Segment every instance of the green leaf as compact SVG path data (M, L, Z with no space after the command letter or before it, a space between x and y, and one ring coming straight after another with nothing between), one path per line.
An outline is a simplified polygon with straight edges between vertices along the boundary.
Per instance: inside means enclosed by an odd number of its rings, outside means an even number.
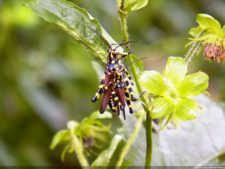
M112 157L117 147L122 140L122 136L120 135L115 135L111 142L111 143L108 149L107 149L100 154L97 159L93 162L91 166L93 167L106 166L109 164L110 160Z
M94 111L96 112L93 112L89 118L94 119L106 119L110 118L111 120L112 116L112 113L111 113L107 111L104 112L104 114L100 114L99 111Z
M208 86L208 82L209 78L208 75L202 72L196 72L198 73L191 74L186 76L183 81L179 84L178 89L179 92L181 96L185 97L192 96L196 96L200 94L201 94L207 90Z
M140 80L143 87L150 93L157 96L162 96L163 94L166 90L167 89L162 76L159 72L155 71L144 71L140 77Z
M204 111L196 120L184 121L178 129L165 129L159 132L153 132L153 140L152 166L205 166L206 163L213 158L218 156L224 153L225 149L224 135L225 127L225 114L219 106L214 102L205 96L201 96L196 99L202 107ZM145 162L146 140L146 131L143 125L140 131L133 144L126 158L132 162L131 166L142 166ZM128 116L126 120L127 121L123 121L124 125L124 133L125 141L129 139L135 126L137 119L133 116Z
M66 154L70 149L71 148L70 145L66 145L63 150L61 154L61 160L64 161L65 160L65 156Z
M179 100L175 106L174 115L180 119L181 120L188 120L196 118L196 115L199 109L198 109L199 107L197 102L191 99L179 99Z
M193 28L192 27L189 31L189 34L194 37L199 37L199 36L203 31L202 27L198 26Z
M154 100L151 104L152 109L151 114L150 114L153 119L162 118L171 114L173 110L173 103L168 99L164 97L160 97L162 98L158 98Z
M68 130L62 130L58 132L57 132L53 138L52 143L51 141L50 149L53 150L56 146L62 142L70 139L70 134Z
M124 2L123 11L126 12L135 11L140 9L144 7L148 4L148 0L124 0ZM121 4L122 0L118 0L117 2L119 10L120 8L121 10Z
M176 85L184 78L187 72L187 66L184 59L180 57L169 57L167 63L164 73L165 76L169 79Z
M204 29L204 30L208 30L213 32L214 33L220 32L221 28L221 26L219 22L214 18L211 16L207 14L199 14L198 13L197 18L196 20L200 27Z
M98 21L91 16L86 10L70 2L63 0L28 0L26 4L29 7L41 17L45 20L49 22L53 23L59 26L69 34L76 40L80 42L86 47L91 50L92 53L95 58L100 60L105 61L107 56L106 49L108 49L109 43L116 43L104 30L100 25Z

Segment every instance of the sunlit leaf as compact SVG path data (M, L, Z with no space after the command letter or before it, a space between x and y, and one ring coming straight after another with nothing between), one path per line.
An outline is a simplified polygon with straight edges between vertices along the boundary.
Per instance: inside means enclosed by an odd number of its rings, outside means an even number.
M165 84L162 76L159 72L155 71L144 71L140 77L140 80L143 87L150 93L154 95L161 96L166 90L166 86Z
M171 114L173 110L173 103L168 99L164 97L160 98L158 98L154 100L151 104L152 110L151 109L151 114L150 114L153 119L162 118L166 116Z
M54 149L56 146L62 142L70 139L70 134L68 130L62 130L58 132L57 132L53 138L52 143L51 141L50 149Z
M111 143L108 149L107 149L100 154L96 160L92 163L92 167L105 166L107 166L109 164L110 160L112 157L117 147L122 140L122 136L120 135L115 135L111 142Z
M220 23L217 20L211 16L207 14L199 14L198 13L197 18L196 20L200 27L206 30L209 30L213 32L214 33L216 33L220 31L221 27Z
M197 102L191 99L179 99L179 100L175 106L174 115L180 119L183 120L188 120L196 118L196 114L198 113L198 107L199 107L197 103L195 103Z
M182 82L179 85L178 89L181 96L185 97L192 96L196 96L206 91L208 87L208 82L209 78L208 75L202 72L198 72L186 76Z
M123 11L126 12L128 12L138 10L144 7L148 4L148 0L125 0L124 3ZM120 9L121 9L121 4L122 0L118 0L118 4Z
M47 21L55 24L59 26L69 34L75 39L80 42L86 47L91 50L92 54L98 59L105 61L107 54L106 52L108 47L109 43L115 43L109 35L105 32L96 19L95 19L84 9L70 2L63 0L28 0L27 5L40 16Z

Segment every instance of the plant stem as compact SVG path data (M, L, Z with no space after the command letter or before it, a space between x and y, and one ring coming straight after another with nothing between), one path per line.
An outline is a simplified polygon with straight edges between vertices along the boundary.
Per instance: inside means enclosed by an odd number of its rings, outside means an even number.
M150 117L150 112L148 112L150 111L146 112L146 152L145 167L146 169L150 169L151 168L152 152L152 121Z
M193 58L198 52L200 47L201 47L201 43L200 42L196 42L192 44L192 45L185 56L185 60L187 64L188 65Z
M79 140L75 134L74 131L76 127L76 123L77 122L71 121L69 122L68 123L68 128L70 132L71 142L73 146L75 153L79 161L79 162L84 169L89 168L89 166L88 162L85 157L83 153L82 145L80 144Z
M132 134L122 150L120 154L119 159L116 165L116 169L117 168L119 169L121 166L124 160L124 159L133 143L139 132L143 121L144 113L142 113L138 119L137 123L135 124L135 128Z
M147 98L143 96L142 95L141 100L143 104L142 105L146 113L146 160L145 165L146 169L149 168L150 168L151 164L152 154L152 121L150 117L150 110L144 105L148 105L149 102ZM123 14L124 0L122 0L121 5L119 11L120 19L121 23L121 27L123 34L125 43L129 41L129 37L127 25L127 15L128 14L124 13ZM139 79L139 77L134 64L131 64L131 71L133 75L135 83L137 87L139 93L143 93L144 90L142 88ZM138 128L136 128L134 132L128 141L130 144L131 145L133 143L134 139L137 135L137 134L140 129L140 127ZM123 150L124 150L120 157L120 160L123 161L123 160L128 152L130 147L128 143L128 146L125 146ZM127 56L129 63L132 63L133 61L132 56L130 55ZM140 119L142 121L143 116L140 116L138 121L136 125L140 122ZM122 164L122 162L121 162L118 164Z

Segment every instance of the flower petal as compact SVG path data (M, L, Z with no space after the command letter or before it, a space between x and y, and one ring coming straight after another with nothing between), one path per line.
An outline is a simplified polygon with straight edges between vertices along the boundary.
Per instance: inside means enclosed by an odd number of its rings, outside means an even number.
M180 96L185 97L192 96L196 96L206 91L208 87L208 81L209 79L208 75L202 72L196 72L198 73L191 74L185 77L181 83L180 83L178 87L178 91L180 95Z
M168 99L164 97L161 97L156 99L151 103L152 109L150 116L154 119L161 118L162 118L166 116L167 116L172 113L173 109L173 103Z
M175 85L179 83L185 76L187 72L187 66L183 58L179 57L169 57L167 63L166 68L164 72L164 75L172 81Z
M199 37L199 35L203 32L203 28L199 26L195 27L194 27L189 30L189 34L194 37Z
M196 118L196 115L198 111L199 105L198 107L198 103L191 99L179 99L179 100L175 106L174 109L174 116L180 119L181 120L188 120Z
M225 26L224 24L222 31L223 37L225 37ZM222 43L225 50L225 38Z
M155 71L144 71L141 76L140 79L141 83L146 90L150 93L154 95L161 96L162 96L162 95L166 90L167 89L162 76L159 72Z
M201 27L206 30L213 31L211 32L216 33L220 32L221 28L221 26L219 22L214 18L211 16L207 14L198 14L197 17L196 22L197 20L197 22L200 26Z
M225 35L225 24L222 29L223 35L224 37Z

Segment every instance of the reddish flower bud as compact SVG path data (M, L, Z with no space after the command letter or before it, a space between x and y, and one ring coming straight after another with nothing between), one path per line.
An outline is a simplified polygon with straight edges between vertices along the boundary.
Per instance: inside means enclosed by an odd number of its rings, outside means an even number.
M210 60L217 61L219 63L223 61L225 57L225 51L223 47L224 46L218 46L214 44L207 44L204 49L204 55L205 59Z

